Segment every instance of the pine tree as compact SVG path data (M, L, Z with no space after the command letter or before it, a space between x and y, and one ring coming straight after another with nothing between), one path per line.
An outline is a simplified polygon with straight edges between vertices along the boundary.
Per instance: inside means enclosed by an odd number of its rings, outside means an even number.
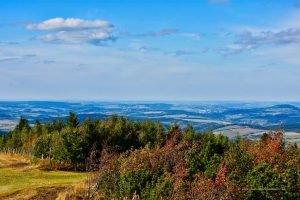
M38 121L40 120L36 120L34 124L33 131L34 134L41 135L42 131L42 126L40 122Z
M60 132L63 128L65 125L61 117L59 117L56 124L56 130Z
M69 117L67 119L67 126L71 128L76 128L79 124L78 118L77 117L74 112L70 112L69 115Z
M27 119L26 119L21 116L21 117L18 124L17 125L15 129L15 130L19 132L23 130L24 128L30 130L30 126Z

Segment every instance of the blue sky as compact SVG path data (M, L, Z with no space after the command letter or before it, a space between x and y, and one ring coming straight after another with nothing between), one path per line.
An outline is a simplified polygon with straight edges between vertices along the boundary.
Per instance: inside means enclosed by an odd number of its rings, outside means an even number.
M178 100L192 100L299 101L300 95L300 1L294 0L160 0L100 0L96 1L86 0L48 0L41 1L1 0L0 5L0 100Z

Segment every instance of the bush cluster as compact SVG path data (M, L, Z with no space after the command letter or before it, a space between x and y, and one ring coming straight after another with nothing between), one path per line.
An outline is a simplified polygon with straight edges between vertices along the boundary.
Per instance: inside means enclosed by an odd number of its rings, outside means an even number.
M140 149L132 150L119 154L111 154L104 152L101 163L102 163L96 180L98 192L104 199L131 199L135 194L142 199L275 199L300 199L300 152L297 146L285 144L281 131L267 133L258 141L241 140L229 141L227 137L210 133L201 134L194 132L192 133L193 137L185 137L191 133L187 130L181 131L179 129L174 132L164 145L153 148L145 147Z

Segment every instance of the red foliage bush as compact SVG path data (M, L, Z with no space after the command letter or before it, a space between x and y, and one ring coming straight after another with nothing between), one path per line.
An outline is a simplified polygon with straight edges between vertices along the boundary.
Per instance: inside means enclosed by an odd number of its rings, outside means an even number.
M221 154L221 159L217 168L217 172L213 178L208 178L202 170L191 173L189 159L189 153L197 147L201 151L211 152L208 148L217 146L209 144L215 140L208 141L206 148L202 149L203 143L202 138L192 141L182 139L182 135L180 131L174 133L164 145L156 148L151 149L147 147L141 149L128 151L120 155L113 155L106 152L102 154L101 168L99 174L100 179L105 174L110 176L107 180L115 185L115 187L100 190L100 192L111 195L108 197L120 198L127 194L126 198L129 198L133 193L145 199L169 198L170 199L243 199L247 197L254 198L265 198L276 199L280 195L284 195L281 197L295 197L299 194L295 188L300 188L296 178L292 179L291 173L287 170L290 165L292 170L297 169L299 174L300 160L299 150L291 145L285 145L281 132L272 132L264 139L256 141L243 140L229 143L233 147L226 151L224 155ZM263 192L256 196L251 187L256 186L255 184L260 184L258 177L250 177L251 173L256 174L254 170L263 164L267 164L269 170L275 170L284 179L271 180L284 185L293 189L287 189L285 193L276 193L277 196L272 196L272 192ZM133 177L137 177L144 175L143 184L135 181ZM132 186L131 192L123 193L119 191L126 189L128 185ZM295 181L296 186L288 186L288 181ZM121 182L122 178L127 177L126 181ZM102 187L108 182L103 182ZM213 137L211 134L206 137ZM268 174L262 174L263 177Z

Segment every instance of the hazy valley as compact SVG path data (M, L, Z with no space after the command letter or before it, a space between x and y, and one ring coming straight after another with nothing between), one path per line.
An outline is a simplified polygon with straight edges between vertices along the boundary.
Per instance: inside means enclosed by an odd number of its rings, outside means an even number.
M71 110L76 113L82 122L86 117L102 119L106 117L114 114L127 117L133 120L141 120L150 119L154 121L160 121L166 126L172 123L177 123L183 126L183 127L189 123L198 131L212 130L216 133L222 133L230 138L234 137L238 134L244 138L254 139L259 137L263 132L283 126L285 131L285 136L288 141L293 142L300 143L300 103L273 103L267 102L263 103L251 102L168 102L164 103L156 102L52 102L40 101L4 102L0 102L0 132L4 133L14 128L21 116L28 119L31 125L37 119L42 122L49 121L58 117L66 117Z

